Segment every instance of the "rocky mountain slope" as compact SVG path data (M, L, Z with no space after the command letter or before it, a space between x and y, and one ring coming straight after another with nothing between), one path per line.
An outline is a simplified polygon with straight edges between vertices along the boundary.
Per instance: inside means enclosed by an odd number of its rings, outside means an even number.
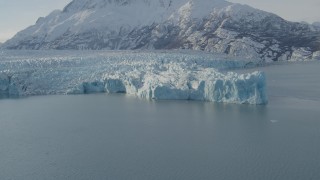
M104 49L120 50L149 49L189 49L223 53L266 61L296 60L315 59L319 58L320 44L320 30L314 26L301 23L289 22L274 14L255 9L246 5L236 4L221 0L74 0L61 11L55 11L43 18L39 18L35 25L31 26L17 34L3 45L6 49L93 49L97 50Z

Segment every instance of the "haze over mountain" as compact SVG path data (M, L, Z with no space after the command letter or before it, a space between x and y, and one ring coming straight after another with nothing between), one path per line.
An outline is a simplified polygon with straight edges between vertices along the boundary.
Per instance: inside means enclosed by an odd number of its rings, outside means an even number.
M39 18L36 24L18 33L3 45L6 49L93 49L97 50L104 49L116 50L153 49L188 49L230 54L234 56L240 56L267 61L306 59L319 59L320 43L320 32L316 25L312 25L301 23L289 22L274 14L259 10L246 5L232 3L222 0L74 0L61 11L57 10L43 18Z
M315 22L311 25L315 26L320 27L320 22Z

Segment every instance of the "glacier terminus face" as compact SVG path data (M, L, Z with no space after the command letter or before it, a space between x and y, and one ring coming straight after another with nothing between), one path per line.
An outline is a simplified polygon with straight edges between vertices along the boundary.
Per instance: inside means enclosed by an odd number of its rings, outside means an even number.
M263 104L267 104L266 87L266 81L264 73L260 72L255 72L247 74L239 74L227 71L236 68L242 68L250 64L255 63L244 59L236 59L223 55L214 55L209 53L182 51L168 52L164 51L160 52L116 51L2 51L0 54L0 98L17 97L35 95L68 94L111 93L124 93L137 96L142 98L160 100L195 100L230 103Z

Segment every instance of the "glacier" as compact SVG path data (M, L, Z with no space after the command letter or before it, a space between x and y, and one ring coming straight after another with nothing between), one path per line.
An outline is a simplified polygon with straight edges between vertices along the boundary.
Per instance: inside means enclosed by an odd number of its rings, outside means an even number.
M146 99L163 100L193 100L243 104L264 104L268 103L266 91L266 78L263 72L254 72L247 74L237 74L229 70L240 68L250 67L259 65L258 61L252 61L248 59L243 59L216 54L202 52L186 51L155 51L151 52L137 51L0 51L0 98L21 97L35 95L76 94L105 93L124 93Z

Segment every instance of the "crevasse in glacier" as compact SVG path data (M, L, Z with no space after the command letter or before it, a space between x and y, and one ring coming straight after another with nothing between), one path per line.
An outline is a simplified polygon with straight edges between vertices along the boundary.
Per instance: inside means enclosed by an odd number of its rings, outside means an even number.
M43 52L18 52L13 51L0 54L0 97L15 97L33 95L64 94L114 93L124 93L137 96L142 98L160 100L196 100L231 103L262 104L267 104L266 85L266 81L264 73L260 72L255 72L247 74L239 74L227 71L230 69L237 68L242 68L249 64L252 66L252 62L245 60L236 60L225 56L213 55L208 53L180 52L130 52L126 51L122 52L105 51L71 52L59 52L55 51Z

